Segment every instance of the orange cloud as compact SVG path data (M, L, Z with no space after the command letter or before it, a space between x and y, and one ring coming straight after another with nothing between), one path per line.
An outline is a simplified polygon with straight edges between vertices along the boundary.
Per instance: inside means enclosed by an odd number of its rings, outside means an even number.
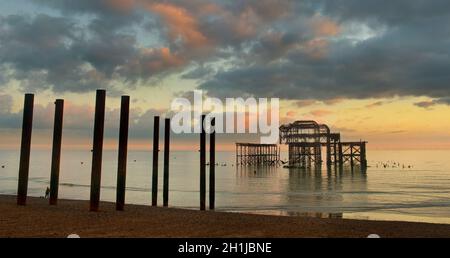
M296 103L297 106L300 107L304 107L313 105L317 103L317 101L312 99L308 99L304 100L298 100Z
M297 112L293 111L288 111L286 114L287 117L295 117L297 114Z
M329 115L333 113L332 111L326 110L314 110L310 112L310 114L316 117L321 117Z
M199 30L198 22L194 16L190 14L187 10L181 7L172 4L166 3L149 3L144 6L151 11L156 13L161 16L166 23L169 29L169 35L172 40L176 42L180 37L187 46L199 48L210 44L208 38Z
M339 34L340 32L340 28L338 24L331 20L325 17L318 17L313 19L312 23L312 27L315 35L319 37L335 36Z

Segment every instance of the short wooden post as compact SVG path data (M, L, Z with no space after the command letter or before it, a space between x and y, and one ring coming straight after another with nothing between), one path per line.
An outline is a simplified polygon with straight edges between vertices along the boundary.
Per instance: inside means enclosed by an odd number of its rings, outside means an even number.
M120 211L124 211L125 199L126 180L127 164L128 137L129 123L129 114L130 96L122 96L121 102L120 125L118 159L117 185L116 194L116 210Z
M57 205L58 194L59 184L60 162L61 151L62 137L63 119L64 103L64 99L57 99L55 102L54 128L53 135L52 160L51 167L50 190L50 194L49 205Z
M215 134L216 136L215 129L215 119L214 117L211 121L211 131L212 129L210 136L210 167L209 165L210 172L210 176L209 178L210 182L209 191L210 210L214 210L215 208Z
M28 186L29 168L30 158L31 144L32 128L33 118L34 94L25 94L24 106L23 115L22 132L21 147L20 155L19 176L18 182L17 201L17 205L26 205L27 194Z
M200 146L200 210L205 210L206 208L206 155L206 135L205 131L204 126L205 115L202 115L201 119L201 123Z
M90 211L98 211L100 199L101 178L102 160L103 145L104 127L105 110L106 92L105 90L97 90L96 95L95 119L94 124L94 129L92 163L91 177L90 200Z
M158 186L158 163L159 143L159 122L160 120L159 116L155 116L154 119L153 141L153 158L152 179L152 206L157 206Z
M164 168L163 189L163 205L164 207L168 207L169 197L169 164L170 144L170 119L166 117L165 122L164 145Z

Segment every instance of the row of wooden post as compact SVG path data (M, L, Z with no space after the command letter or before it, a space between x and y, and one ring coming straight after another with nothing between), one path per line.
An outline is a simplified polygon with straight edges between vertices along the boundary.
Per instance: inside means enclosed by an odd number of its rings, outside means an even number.
M96 97L92 159L91 181L90 196L90 211L98 211L100 200L101 177L105 114L106 94L106 90L97 90ZM31 142L33 118L34 94L26 94L24 104L22 132L17 199L17 205L26 205L30 159ZM122 96L121 100L118 161L116 200L116 210L124 210L127 166L129 116L130 96ZM58 193L61 149L63 124L64 100L58 98L55 103L55 110L50 183L50 196L49 201L50 205L57 205ZM157 206L158 184L158 168L159 136L160 118L155 115L154 120L153 151L152 184L152 205ZM202 116L202 122L200 138L200 209L205 211L206 195L206 134L203 125L205 116ZM163 202L163 206L167 208L169 201L169 164L170 142L170 118L165 118L164 149ZM215 165L210 165L210 209L215 209ZM214 129L210 135L210 164L215 164L215 133ZM213 118L210 125L213 127L215 122Z

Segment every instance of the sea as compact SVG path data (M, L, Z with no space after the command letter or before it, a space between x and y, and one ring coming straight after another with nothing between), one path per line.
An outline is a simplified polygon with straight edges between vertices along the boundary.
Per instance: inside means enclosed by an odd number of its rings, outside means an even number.
M264 214L282 216L301 216L327 218L426 222L431 223L450 223L450 150L410 150L398 151L368 150L368 167L365 172L358 168L329 169L325 167L312 169L273 167L246 167L236 166L234 152L216 152L216 211ZM199 153L194 151L172 151L169 164L169 206L187 209L199 209L200 199ZM92 153L88 150L63 150L61 160L59 198L65 199L88 200L90 191L90 181ZM126 203L130 204L151 205L151 193L152 155L151 151L129 151L128 156L126 187ZM51 152L44 150L34 150L31 154L28 191L28 196L43 197L49 184L50 176ZM17 189L19 158L19 151L0 150L0 195L16 195ZM117 151L104 151L101 185L101 200L114 202L116 194L117 166ZM162 205L163 156L160 152L159 171L158 203ZM286 153L282 153L282 158L286 158Z

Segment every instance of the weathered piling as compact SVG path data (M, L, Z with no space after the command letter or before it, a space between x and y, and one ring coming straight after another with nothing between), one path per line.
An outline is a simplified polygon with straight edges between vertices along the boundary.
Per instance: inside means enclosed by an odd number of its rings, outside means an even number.
M200 140L200 210L205 210L206 208L206 155L206 135L204 125L205 115L202 115L200 129L201 127Z
M90 200L90 211L98 211L100 198L101 177L103 145L104 127L105 110L106 92L105 90L97 90L96 95L95 119L94 124L94 129L92 163L91 177Z
M57 99L55 102L54 128L53 133L52 159L51 167L50 188L50 194L49 205L57 205L58 194L59 184L60 162L61 153L62 135L63 123L64 101L63 99Z
M120 211L124 211L125 199L126 178L127 166L127 161L128 141L129 119L129 114L130 96L122 96L121 101L121 105L119 137L118 163L117 181L116 198L116 210Z
M159 116L155 116L154 119L153 141L153 157L152 178L152 206L157 206L158 186L158 163L159 143L159 124L160 120Z
M210 164L209 168L210 172L209 179L209 200L210 210L214 210L215 208L215 134L216 136L215 129L215 119L214 117L211 121L211 125L210 144L210 159L209 164Z
M28 188L29 165L30 161L31 140L32 132L33 114L34 98L34 94L25 94L22 129L22 133L21 146L20 156L19 175L17 197L17 205L26 205L27 192Z
M165 122L164 143L164 168L163 189L163 205L164 207L168 207L169 197L169 164L170 144L170 119L166 117Z

